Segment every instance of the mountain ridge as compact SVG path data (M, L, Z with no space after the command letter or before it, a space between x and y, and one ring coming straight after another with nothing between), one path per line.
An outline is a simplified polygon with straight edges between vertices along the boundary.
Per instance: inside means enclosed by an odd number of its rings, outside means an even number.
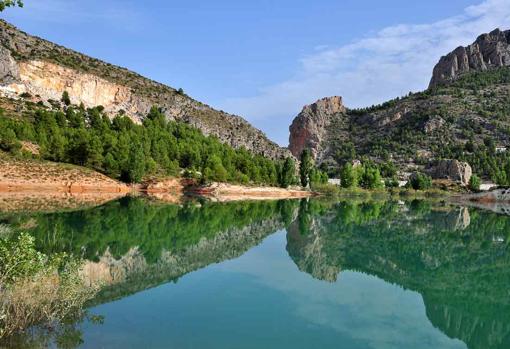
M167 119L185 122L201 130L204 134L217 136L221 141L237 149L244 147L254 153L274 159L282 159L290 155L289 151L267 138L263 132L255 128L241 117L217 110L186 95L182 91L144 77L127 69L110 64L26 33L5 21L0 19L0 95L18 99L20 94L28 94L36 96L45 104L49 100L59 100L64 91L68 92L72 102L76 104L82 103L87 107L103 106L112 117L119 113L124 113L137 122L141 122L152 106L156 105L161 108Z
M353 160L364 158L378 163L393 162L400 171L399 177L405 179L410 173L424 169L431 161L441 159L456 159L469 162L474 168L475 173L503 185L510 183L510 160L506 151L510 144L510 46L507 42L508 31L495 30L489 34L483 34L477 40L491 43L483 47L497 47L494 51L482 50L485 63L494 61L486 57L500 57L499 64L471 65L468 71L457 70L450 78L441 81L424 91L397 98L368 108L350 109L342 105L335 110L306 108L294 119L290 129L289 148L297 158L305 146L311 149L318 164L332 176L338 176L340 167ZM445 67L445 57L453 57L454 53L442 57L434 69L432 81L439 81L438 72ZM314 104L337 100L338 96L323 98ZM494 38L500 38L499 44L495 44Z

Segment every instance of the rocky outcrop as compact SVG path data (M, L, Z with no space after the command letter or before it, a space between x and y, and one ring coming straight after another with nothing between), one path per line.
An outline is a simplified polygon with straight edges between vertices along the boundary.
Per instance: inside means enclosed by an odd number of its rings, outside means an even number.
M436 115L429 119L424 125L424 130L426 134L429 134L439 129L445 125L445 120L439 116Z
M490 33L479 36L474 43L466 47L459 47L447 55L442 57L434 69L432 78L429 87L432 88L437 86L454 80L466 73L480 71L484 71L506 66L510 66L510 30L504 31L497 29Z
M326 135L327 129L330 126L332 118L336 115L345 113L346 109L342 102L342 97L336 96L321 99L310 105L305 106L302 111L293 121L290 127L289 149L295 157L299 157L304 149L309 148L316 159L321 151L322 143Z
M428 171L432 178L437 179L447 179L458 182L463 185L468 185L470 179L472 175L472 169L470 165L465 162L461 162L457 160L452 160L448 159L446 160L440 160L433 163L429 166Z
M60 100L63 92L67 90L73 103L78 104L83 103L86 107L103 106L112 117L123 111L136 122L140 122L152 106L156 105L162 109L169 120L179 120L193 125L207 135L215 135L223 142L237 148L243 147L255 153L275 159L283 158L290 155L289 151L272 142L259 130L240 117L216 110L187 96L183 92L143 77L124 68L118 67L81 54L39 38L28 35L0 19L0 95L18 99L21 93L29 94L45 103L49 100Z

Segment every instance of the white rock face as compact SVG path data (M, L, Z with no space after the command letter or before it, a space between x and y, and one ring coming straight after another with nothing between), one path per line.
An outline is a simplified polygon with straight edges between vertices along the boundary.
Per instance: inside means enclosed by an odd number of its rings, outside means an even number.
M131 116L135 117L144 111L137 108L144 106L147 112L150 107L134 100L136 99L128 88L111 82L93 75L80 73L74 70L57 65L49 62L39 61L28 61L19 63L18 75L19 80L3 86L8 91L12 91L18 93L26 92L38 96L43 100L53 99L60 101L63 91L67 91L71 97L71 101L75 104L83 103L87 107L92 107L102 105L108 113L116 114L121 110L125 111Z
M274 159L280 159L291 155L288 150L280 147L266 137L264 133L250 125L247 121L238 116L216 110L205 104L199 102L173 88L143 77L124 68L106 63L20 31L5 21L0 20L0 94L12 98L18 98L21 93L28 93L44 102L50 99L59 101L64 91L68 92L73 103L78 104L82 103L87 107L103 106L108 114L112 117L122 111L136 122L141 122L153 105L159 107L168 119L185 122L201 130L204 134L217 136L219 140L235 148L243 147L255 153Z

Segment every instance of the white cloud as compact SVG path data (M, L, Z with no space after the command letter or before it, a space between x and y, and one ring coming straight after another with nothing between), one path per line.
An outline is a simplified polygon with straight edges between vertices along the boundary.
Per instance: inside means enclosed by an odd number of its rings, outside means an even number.
M312 53L300 60L300 68L291 79L261 89L257 95L227 99L219 106L223 109L242 115L257 126L282 145L286 145L287 129L293 117L298 113L302 106L325 96L342 95L347 106L352 107L368 106L414 91L422 90L427 87L433 67L440 57L460 45L468 45L480 34L498 28L510 28L510 0L486 0L478 5L467 7L462 14L429 24L402 24L382 29L376 33L343 46L337 48L320 46L311 49Z

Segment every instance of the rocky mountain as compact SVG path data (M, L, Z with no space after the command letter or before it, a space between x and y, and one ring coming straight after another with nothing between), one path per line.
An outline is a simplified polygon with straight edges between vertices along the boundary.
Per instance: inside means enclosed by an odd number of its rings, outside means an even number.
M206 135L215 135L223 142L237 148L244 147L251 151L274 159L287 157L291 153L271 141L259 130L253 127L245 120L240 117L216 110L187 96L184 92L143 77L131 71L87 56L31 35L24 33L5 21L0 20L0 96L16 100L21 96L31 96L34 102L41 102L50 105L49 101L59 101L64 91L69 93L71 101L76 104L82 103L87 107L103 106L112 117L119 113L124 113L139 123L154 104L163 110L168 119L186 122L198 128Z
M334 97L324 98L310 105L305 106L302 111L293 121L290 127L290 142L289 149L294 155L299 156L303 150L307 148L311 149L315 157L321 156L322 147L322 141L326 135L326 131L330 125L331 121L331 116L337 114L345 113L346 109L343 105L342 101L342 97L336 96Z
M474 43L466 47L459 47L447 55L442 57L434 69L432 78L429 87L432 88L456 79L464 74L474 71L484 71L495 68L501 67L510 66L510 30L504 31L497 29L490 33L479 36Z
M341 97L324 98L306 107L294 120L290 128L289 148L297 158L306 146L311 149L318 163L332 175L338 174L338 169L346 162L367 157L376 162L393 162L405 174L424 167L432 161L441 158L462 160L470 163L475 173L488 177L503 177L497 172L502 163L507 163L506 150L510 142L510 59L509 32L495 31L479 37L475 43L467 48L459 49L442 58L434 70L431 87L425 91L388 101L383 104L361 109L350 109L342 105Z

